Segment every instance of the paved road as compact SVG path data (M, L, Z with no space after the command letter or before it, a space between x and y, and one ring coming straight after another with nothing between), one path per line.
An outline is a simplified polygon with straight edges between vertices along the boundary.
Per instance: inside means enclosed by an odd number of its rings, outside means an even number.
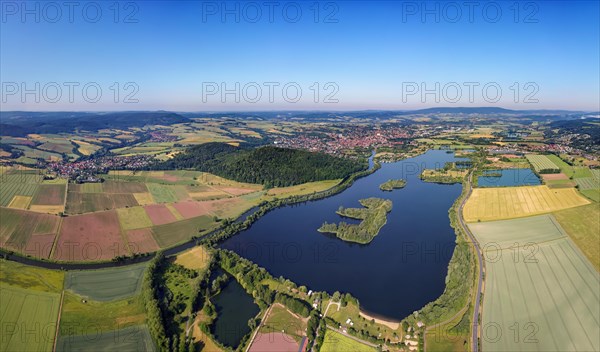
M468 190L460 205L458 215L459 223L470 238L474 246L477 255L479 272L477 288L475 299L475 303L472 320L473 321L472 338L472 352L479 352L478 336L478 332L480 329L478 321L478 317L480 306L480 302L483 279L483 258L481 253L481 249L478 242L464 221L463 216L463 208L472 191L472 178L473 172L470 172L467 184Z

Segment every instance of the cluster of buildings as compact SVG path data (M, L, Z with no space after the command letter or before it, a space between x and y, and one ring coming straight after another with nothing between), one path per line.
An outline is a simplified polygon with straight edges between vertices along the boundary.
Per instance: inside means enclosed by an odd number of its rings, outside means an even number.
M328 153L329 154L340 154L347 150L351 150L357 148L362 148L369 149L378 146L386 146L401 145L405 143L407 139L414 137L411 130L398 127L388 128L383 129L358 126L345 128L342 132L323 132L315 131L314 133L306 132L302 134L293 136L282 136L277 138L273 144L283 147Z
M59 161L61 162L51 162L46 165L48 174L57 177L65 178L81 183L103 182L97 175L106 173L110 170L137 170L147 168L152 162L152 156L146 155L134 155L132 156L106 156L86 160L71 162Z
M155 142L173 142L178 140L179 138L178 137L174 135L168 134L164 131L153 131L149 133L150 137L150 141Z

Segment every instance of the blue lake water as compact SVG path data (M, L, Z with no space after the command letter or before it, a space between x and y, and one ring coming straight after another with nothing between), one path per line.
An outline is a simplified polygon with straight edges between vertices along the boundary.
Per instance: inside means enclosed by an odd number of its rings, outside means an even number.
M235 349L239 344L242 338L251 331L248 325L248 320L256 315L260 310L251 297L235 279L231 278L222 289L220 293L211 300L215 306L217 314L217 318L214 323L213 332L216 338L222 343Z
M487 173L500 173L501 177L493 176L482 176L478 176L478 187L496 187L517 186L536 185L540 185L541 181L537 175L529 168L513 169L491 170L487 170Z
M445 185L423 182L418 178L422 168L441 168L448 162L460 160L442 150L433 150L419 156L393 163L386 163L375 173L356 181L350 188L330 198L279 208L266 214L248 229L222 243L221 247L232 250L265 268L274 276L283 276L312 290L317 290L349 292L360 300L361 308L372 314L400 320L440 296L444 290L448 264L455 246L455 234L449 223L448 210L461 192L461 184ZM363 245L349 243L317 231L323 222L336 222L347 220L334 213L340 207L359 207L358 199L378 197L393 200L393 210L389 213L387 223L371 243ZM407 187L389 192L380 191L379 185L387 180L400 178L407 179Z

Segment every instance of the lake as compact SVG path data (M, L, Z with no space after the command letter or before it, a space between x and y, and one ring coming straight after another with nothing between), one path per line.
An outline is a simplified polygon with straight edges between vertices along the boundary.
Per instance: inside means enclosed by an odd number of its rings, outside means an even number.
M254 303L253 299L234 278L230 278L223 287L218 295L211 299L216 309L217 315L213 328L213 332L218 341L235 349L239 344L242 338L251 331L247 321L258 314L260 310L258 306ZM221 274L222 270L217 273Z
M486 170L483 175L478 177L478 187L498 187L515 186L538 185L542 184L540 179L530 168L521 168L519 169ZM484 176L487 174L500 174L500 176Z
M275 277L282 276L313 290L348 292L359 299L361 308L370 314L384 318L400 320L440 296L444 290L447 267L455 246L455 234L449 223L448 210L461 192L461 184L445 185L423 182L418 178L422 168L442 168L446 162L461 160L442 150L432 150L422 155L393 163L384 163L378 171L355 182L352 186L341 193L325 199L279 208L268 213L257 221L248 229L222 243L220 247L232 250L265 268ZM339 206L350 207L359 207L358 199L377 197L393 200L393 209L388 215L387 223L370 244L362 245L345 242L333 236L316 232L323 222L348 221L335 213ZM400 178L407 179L407 187L389 192L380 191L379 185L387 180Z

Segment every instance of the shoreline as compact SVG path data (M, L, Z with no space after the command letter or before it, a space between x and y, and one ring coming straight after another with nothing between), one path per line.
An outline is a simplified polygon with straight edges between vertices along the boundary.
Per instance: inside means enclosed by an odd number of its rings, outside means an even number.
M105 261L83 262L74 261L70 262L66 261L58 261L27 256L19 252L4 248L0 248L0 256L5 260L16 262L21 264L33 266L51 270L63 270L67 271L74 270L78 271L83 270L95 270L132 265L148 261L155 257L157 252L151 252L117 261L109 260ZM314 201L324 199L335 195L347 189L358 179L368 176L376 171L381 167L379 163L374 161L373 154L369 159L369 164L367 169L355 173L347 177L331 188L312 195L313 199L299 201L289 200L280 205L268 210L267 213L277 208L298 203ZM159 249L167 256L172 256L201 244L205 240L221 232L225 228L219 227L198 238L192 238L181 243L168 247ZM238 222L246 213L257 207L253 207L243 212L239 217L234 220L234 223Z
M364 318L368 320L373 320L378 324L384 325L388 327L393 330L398 330L400 327L400 321L398 321L383 317L378 315L374 313L368 313L363 309L359 307L359 315Z

